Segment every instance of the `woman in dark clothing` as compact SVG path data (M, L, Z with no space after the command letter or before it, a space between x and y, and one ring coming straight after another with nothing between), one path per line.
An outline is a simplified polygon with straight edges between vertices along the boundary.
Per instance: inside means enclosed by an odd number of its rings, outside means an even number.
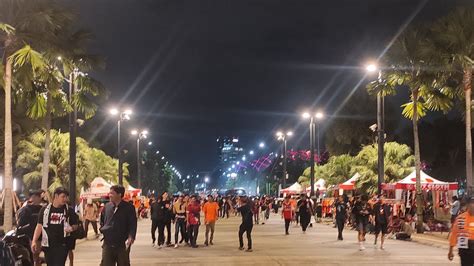
M301 199L298 203L297 205L299 210L300 219L300 223L302 228L303 233L305 233L308 226L310 222L313 211L312 205L310 201L308 200L304 194L303 194Z

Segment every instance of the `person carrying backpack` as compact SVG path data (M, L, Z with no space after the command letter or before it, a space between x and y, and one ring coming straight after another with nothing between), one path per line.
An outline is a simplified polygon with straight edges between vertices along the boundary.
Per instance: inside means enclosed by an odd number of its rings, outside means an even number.
M69 215L75 211L66 205L68 199L69 193L66 189L60 187L55 190L53 194L53 201L49 204L41 209L38 218L38 223L35 229L32 241L32 251L37 253L40 248L37 243L41 235L42 238L41 245L45 254L46 264L52 266L65 265L66 260L69 250L68 246L70 235L72 232L78 228L78 220L76 215Z

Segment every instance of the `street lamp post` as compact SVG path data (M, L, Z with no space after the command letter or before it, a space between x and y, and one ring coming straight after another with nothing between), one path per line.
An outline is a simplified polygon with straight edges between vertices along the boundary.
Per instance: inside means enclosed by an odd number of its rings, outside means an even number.
M292 136L294 132L288 131L286 134L280 131L276 134L278 140L282 141L283 143L283 179L282 184L284 189L286 186L286 179L288 178L287 169L287 138Z
M126 120L130 120L130 116L132 113L132 111L128 109L122 112L115 108L114 108L110 110L110 114L113 115L120 115L118 116L117 125L117 146L118 168L118 181L119 185L123 185L123 162L122 157L121 136L121 122Z
M77 109L75 104L73 104L73 98L76 90L75 85L75 81L77 73L76 68L69 74L69 103L73 106L73 110L69 114L69 179L70 201L71 205L75 206L76 194L76 155L77 151L76 146L76 133L77 129L76 125L77 117Z
M315 193L314 189L315 177L315 168L314 170L315 162L315 158L314 160L315 154L314 152L315 148L315 139L316 125L315 120L320 120L322 119L324 115L320 112L319 112L314 115L311 114L307 112L305 112L302 116L306 119L310 119L309 129L310 141L310 196L313 197ZM317 147L318 159L320 158L319 137L319 127L318 125L317 136Z
M147 130L143 130L140 132L137 130L132 130L131 134L137 136L137 184L138 188L141 188L141 165L140 146L140 140L142 139L146 139L148 134L148 132Z
M378 142L377 140L378 146L378 194L382 193L382 184L384 181L384 144L385 140L384 123L384 98L381 92L377 92L377 124ZM366 67L367 72L374 72L378 70L378 79L381 79L381 72L375 64L371 64Z

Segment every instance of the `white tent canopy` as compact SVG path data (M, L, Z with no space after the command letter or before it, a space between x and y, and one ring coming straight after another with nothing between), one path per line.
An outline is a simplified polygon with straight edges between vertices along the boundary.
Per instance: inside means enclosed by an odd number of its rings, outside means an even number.
M303 190L301 185L297 182L296 182L290 186L286 188L281 190L281 193L299 193L303 191L301 190Z
M91 183L90 187L86 190L84 190L84 186L81 190L80 198L99 198L108 196L108 195L110 191L111 184L104 179L100 177L96 177Z
M323 179L321 178L317 180L314 185L314 191L318 191L316 190L322 191L326 191L326 185L325 187L326 181ZM306 191L310 191L311 190L311 186L307 187Z

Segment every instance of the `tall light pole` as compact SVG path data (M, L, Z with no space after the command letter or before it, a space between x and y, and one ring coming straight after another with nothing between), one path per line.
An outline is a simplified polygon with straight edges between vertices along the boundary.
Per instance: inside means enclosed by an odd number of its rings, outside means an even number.
M384 127L384 98L381 92L377 92L377 122L378 144L378 194L380 194L382 189L382 184L384 181L384 141L385 136ZM378 71L378 79L382 78L381 77L381 72L376 65L370 64L366 66L366 71L370 73Z
M115 116L118 115L117 124L117 146L118 168L118 179L119 185L123 185L123 163L122 156L121 137L121 122L126 120L130 120L130 116L133 112L129 109L128 109L124 111L120 111L115 108L110 109L110 114Z
M318 112L314 114L307 112L306 112L301 115L305 119L310 119L309 129L310 141L310 196L313 197L314 195L315 172L315 161L314 156L315 158L315 151L314 153L315 147L315 142L316 138L315 135L316 129L316 125L315 120L320 120L324 117L323 113L319 112ZM318 159L320 158L319 135L319 127L318 125L317 136L317 147Z
M137 136L137 184L138 188L141 188L141 165L140 146L140 140L142 139L146 139L149 131L145 130L140 131L136 130L132 130L131 134L135 136Z
M70 203L73 206L75 206L76 194L76 155L77 151L76 146L76 134L77 126L76 128L77 114L77 108L75 104L73 104L73 99L76 89L76 84L75 80L77 75L78 70L74 69L69 76L69 105L73 106L73 110L69 114L69 181Z
M292 136L293 134L293 132L289 131L286 133L280 131L276 133L276 135L278 140L283 142L283 180L282 184L284 189L286 186L286 179L288 178L287 169L287 138Z

